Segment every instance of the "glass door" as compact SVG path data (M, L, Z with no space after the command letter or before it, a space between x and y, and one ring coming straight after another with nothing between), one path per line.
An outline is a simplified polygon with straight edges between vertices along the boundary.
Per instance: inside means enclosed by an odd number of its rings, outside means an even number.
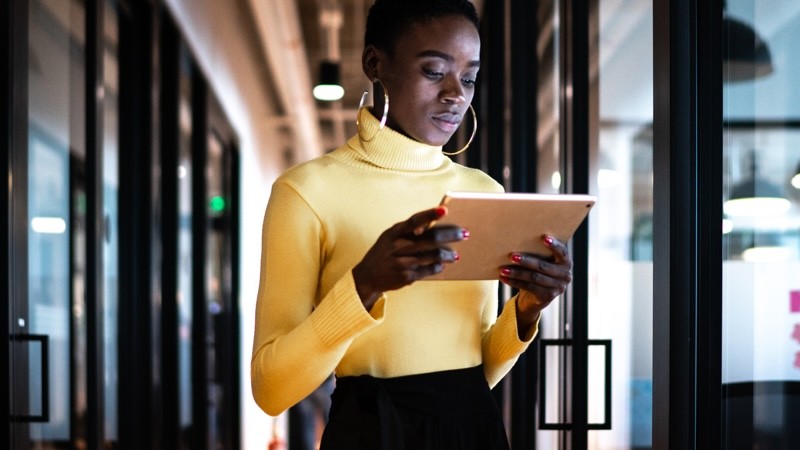
M102 373L104 413L100 418L103 422L103 435L105 448L117 448L119 442L118 423L118 356L119 340L118 323L119 311L119 210L118 206L119 190L119 31L117 0L105 0L103 11L102 67L103 73L102 144L102 279L102 328L103 368Z
M639 449L652 447L652 308L653 266L652 262L653 170L653 3L634 0L613 1L595 0L582 9L569 2L539 2L537 118L538 122L538 192L552 193L578 191L583 173L582 163L588 165L588 192L599 198L588 219L588 255L573 247L577 272L588 256L585 282L576 275L575 291L547 310L541 322L541 369L537 440L537 448ZM585 345L583 352L575 351L577 345ZM586 357L585 365L575 358Z
M726 2L723 18L725 38L723 69L723 263L722 382L724 411L725 449L777 449L800 448L800 372L800 208L800 92L795 84L800 74L796 43L800 36L800 5L795 2L759 2L752 0L731 0Z
M25 54L13 62L27 61L25 77L16 79L14 89L27 93L25 98L14 98L13 133L26 136L12 147L16 164L12 168L14 203L23 206L12 209L11 241L16 242L10 254L14 273L11 283L11 373L12 383L10 447L45 449L114 447L116 440L116 322L117 287L116 254L117 127L116 12L114 1L99 2L88 12L86 2L75 0L37 0L14 3L13 20L24 21L26 32L16 36ZM87 95L88 80L97 80L97 89Z
M195 169L192 158L192 138L193 128L192 115L191 58L187 48L182 44L180 48L178 84L178 125L177 222L177 296L178 357L179 423L179 444L181 449L191 448L193 419L192 374L193 318L193 294L192 271L194 258L192 233L194 214L192 207L192 181Z
M200 193L203 199L206 224L204 237L205 245L203 300L196 312L205 311L203 320L207 327L204 339L208 371L205 375L207 402L209 448L239 448L240 380L239 326L237 253L238 241L238 151L234 134L215 97L209 94L206 99L207 111L205 174L204 192Z
M27 378L26 390L16 393L12 407L15 426L23 427L15 444L17 448L65 448L86 438L86 412L85 363L79 355L84 354L86 340L84 291L85 287L85 195L84 184L85 136L83 128L85 113L84 81L86 76L84 27L85 10L82 2L31 1L27 11L15 11L19 15L27 15L28 31L27 124L27 212L25 220L27 237L26 294L15 296L14 330L12 336L15 347L15 375Z
M589 345L588 358L588 449L639 449L652 447L653 249L653 5L651 1L632 0L616 1L599 0L590 20L599 34L590 40L590 187L599 199L590 224L588 322Z

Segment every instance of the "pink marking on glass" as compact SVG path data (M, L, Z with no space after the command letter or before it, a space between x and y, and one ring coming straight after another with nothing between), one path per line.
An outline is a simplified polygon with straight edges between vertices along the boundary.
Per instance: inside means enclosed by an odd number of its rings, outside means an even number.
M800 343L800 324L795 324L793 333L792 333L791 337L799 343Z
M800 313L800 291L791 291L790 294L790 312L795 313Z

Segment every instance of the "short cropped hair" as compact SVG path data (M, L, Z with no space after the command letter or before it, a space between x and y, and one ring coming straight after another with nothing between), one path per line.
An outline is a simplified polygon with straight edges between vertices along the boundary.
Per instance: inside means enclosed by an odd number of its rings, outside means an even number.
M394 46L397 40L410 25L449 15L459 15L465 17L479 29L479 20L477 12L471 1L467 0L376 0L369 10L366 23L365 46L372 45L391 54L394 52Z

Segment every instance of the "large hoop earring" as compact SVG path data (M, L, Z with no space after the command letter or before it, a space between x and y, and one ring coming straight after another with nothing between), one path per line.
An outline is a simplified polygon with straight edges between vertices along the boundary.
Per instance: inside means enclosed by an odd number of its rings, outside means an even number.
M361 97L357 111L356 122L357 131L359 138L362 142L369 142L374 139L377 135L384 127L387 121L389 105L389 95L383 83L377 78L372 81L380 84L384 95L384 107L378 130L368 139L363 138L361 131L360 117L368 91L364 91Z
M477 116L475 111L471 104L469 104L469 109L472 113L473 121L473 128L472 133L468 141L460 150L453 152L441 152L448 156L453 156L457 155L466 151L473 140L475 136L478 127Z

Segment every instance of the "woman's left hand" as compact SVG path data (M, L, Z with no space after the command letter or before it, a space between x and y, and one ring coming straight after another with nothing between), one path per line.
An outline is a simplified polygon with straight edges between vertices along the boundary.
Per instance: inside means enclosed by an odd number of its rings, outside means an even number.
M551 303L553 299L564 293L572 278L573 261L565 244L550 236L545 236L541 239L553 254L549 257L527 253L511 253L511 265L502 266L500 270L500 280L504 283L521 291L517 301L517 317L521 337L525 335L529 326L537 320L541 311Z

